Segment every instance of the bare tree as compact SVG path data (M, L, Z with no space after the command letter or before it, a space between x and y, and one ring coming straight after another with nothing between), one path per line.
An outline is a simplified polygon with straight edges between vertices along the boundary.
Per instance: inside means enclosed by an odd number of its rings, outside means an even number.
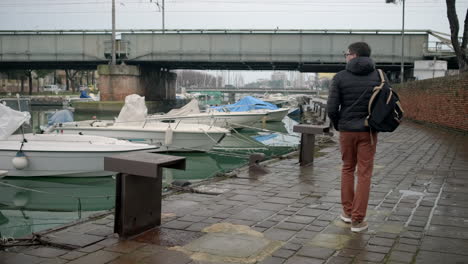
M66 75L66 90L69 91L70 89L70 85L68 84L71 84L71 88L72 92L75 92L75 81L76 75L80 72L77 70L66 69L65 71Z
M34 70L36 76L35 77L36 81L37 79L37 86L39 92L40 83L39 80L46 77L48 75L54 72L52 71L54 70Z
M198 87L216 87L217 81L218 83L217 77L207 73L196 71L187 70L177 71L178 76L177 81L179 86L189 87L193 86Z
M465 17L463 33L461 45L458 38L459 30L459 22L458 17L456 11L456 3L455 5L456 0L446 0L447 10L447 16L449 21L451 33L451 39L452 45L456 55L459 67L459 72L468 72L468 59L467 55L468 33L468 8Z
M33 70L25 70L24 73L27 78L28 78L29 90L28 94L31 95L32 95L33 87Z

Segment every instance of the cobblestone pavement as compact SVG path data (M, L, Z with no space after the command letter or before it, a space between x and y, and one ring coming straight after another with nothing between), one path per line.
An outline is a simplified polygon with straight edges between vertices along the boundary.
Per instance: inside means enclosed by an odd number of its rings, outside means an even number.
M50 244L25 247L13 247L0 253L0 263L67 263L71 264L118 263L198 264L217 263L261 263L265 264L334 263L468 263L468 136L413 124L408 122L392 134L380 134L367 219L370 225L369 231L358 234L350 232L349 225L340 222L340 155L337 146L324 149L325 155L315 160L314 167L300 168L294 158L268 163L268 174L241 172L235 177L202 186L205 193L210 190L221 194L184 193L167 197L163 202L163 225L131 240L121 241L113 234L113 216L109 215L46 234L41 238Z

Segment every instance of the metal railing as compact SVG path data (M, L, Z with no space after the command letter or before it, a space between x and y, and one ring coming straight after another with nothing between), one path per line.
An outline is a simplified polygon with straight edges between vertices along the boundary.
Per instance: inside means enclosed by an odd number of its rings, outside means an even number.
M165 29L164 31L161 29L120 29L115 32L134 34L132 33L173 34L249 34L364 34L400 34L402 30L398 29L322 29ZM106 34L111 34L111 29L97 29L95 30L0 30L0 34L80 34L97 34L101 33ZM428 29L426 30L405 30L405 34L430 34L432 31Z
M116 54L119 59L126 59L129 57L131 49L130 48L130 41L124 40L117 40L116 43ZM110 56L111 55L112 47L112 41L110 40L105 40L104 43L104 52L106 57Z

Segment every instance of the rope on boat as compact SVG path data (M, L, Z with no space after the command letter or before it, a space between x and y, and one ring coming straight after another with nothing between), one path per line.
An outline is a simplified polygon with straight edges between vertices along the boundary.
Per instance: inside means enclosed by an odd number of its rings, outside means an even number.
M284 136L285 135L293 137L300 138L299 136L290 135L285 133L274 131L266 129L249 126L239 124L231 123L238 126L242 126L246 128L258 130L262 132L268 132L272 134L275 133L277 133ZM270 150L271 148L276 146L268 146L256 141L249 141L250 144L250 142L254 142L257 144L265 147ZM239 133L236 129L232 128L230 128L240 136L246 138L246 137ZM287 143L286 139L281 141Z
M230 125L231 124L242 127L243 128L247 128L257 130L259 130L263 132L277 132L275 131L274 131L262 128L254 127L241 124L236 123L232 123L231 121Z
M277 131L270 130L262 128L254 127L240 124L232 123L233 124L237 126L242 126L242 127L251 129L256 130L263 132L278 133L284 135L286 135L299 138L300 136L291 135L287 133L284 133ZM231 129L235 130L234 128Z
M208 153L216 155L231 157L246 159L248 159L250 155L248 154L241 153L237 153L233 151L229 152L223 151L209 150Z
M242 138L245 139L244 143L254 143L260 146L265 146L265 145L260 143L256 141L254 141L247 137L239 133L236 129L232 128L233 131ZM243 139L237 138L241 140Z
M207 133L207 131L202 128L198 128L202 131L203 131L204 134L216 144L219 143Z
M226 156L238 158L249 158L249 155L247 154L229 153L224 152L220 151L206 150L208 151L204 151L204 152L217 155L221 155ZM200 149L196 149L192 148L182 147L174 145L170 145L170 148L178 150L188 150L200 152Z

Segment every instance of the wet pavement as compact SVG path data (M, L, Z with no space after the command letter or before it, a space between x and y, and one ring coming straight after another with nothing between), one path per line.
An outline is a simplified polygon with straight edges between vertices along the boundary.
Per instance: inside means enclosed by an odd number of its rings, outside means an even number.
M323 156L315 159L313 167L299 167L297 158L285 159L266 163L267 170L240 170L235 177L212 182L196 188L196 192L188 192L167 196L163 201L162 225L130 240L120 240L113 232L113 215L109 214L42 234L38 240L39 245L9 247L0 252L0 263L48 263L91 264L108 263L117 264L132 263L185 264L230 263L294 264L311 263L468 263L468 135L426 127L408 122L392 134L380 134L367 218L370 226L365 233L351 233L349 225L340 221L340 156L337 145L322 150Z

